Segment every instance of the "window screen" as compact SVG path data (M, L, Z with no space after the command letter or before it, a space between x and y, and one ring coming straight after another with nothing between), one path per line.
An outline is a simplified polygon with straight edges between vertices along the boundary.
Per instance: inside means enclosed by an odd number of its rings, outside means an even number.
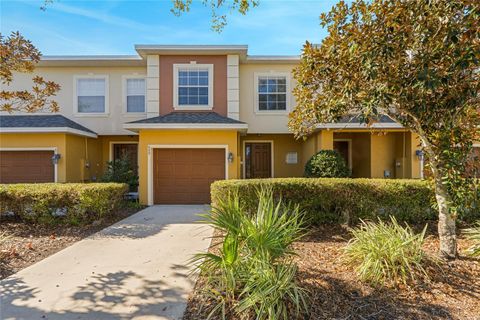
M105 79L91 78L93 79L77 79L77 93L78 113L105 113Z
M127 112L135 113L136 112L145 112L145 79L138 79L127 79L126 86L127 95L126 99L127 105Z

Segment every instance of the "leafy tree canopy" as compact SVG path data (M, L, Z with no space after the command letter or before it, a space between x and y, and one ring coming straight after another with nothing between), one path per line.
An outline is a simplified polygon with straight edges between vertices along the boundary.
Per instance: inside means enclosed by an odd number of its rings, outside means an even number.
M0 92L0 111L13 112L30 112L49 111L54 112L58 111L58 104L49 98L55 96L61 86L52 81L47 81L42 77L38 76L34 76L32 80L34 84L31 90L8 90L8 85L13 81L14 72L25 73L33 73L35 64L39 62L41 54L37 48L28 40L27 40L18 32L12 32L10 36L5 37L0 33L0 81L2 85L2 89Z
M480 2L476 0L355 0L351 4L341 1L328 13L321 15L321 25L328 28L329 34L318 47L308 43L304 47L301 62L294 74L298 84L294 91L298 104L291 115L289 127L298 137L310 133L318 123L334 122L347 115L357 115L367 124L375 122L379 115L387 115L419 135L434 178L440 219L441 255L452 257L456 255L455 238L455 201L462 196L463 185L466 180L460 178L465 172L465 161L475 139L479 138L480 106Z
M212 22L212 30L217 32L221 32L227 23L227 16L226 11L234 12L238 12L244 16L250 9L255 7L259 5L259 0L202 0L203 4L211 8ZM173 8L171 10L176 16L180 16L183 13L189 12L192 4L192 0L172 0L173 4Z

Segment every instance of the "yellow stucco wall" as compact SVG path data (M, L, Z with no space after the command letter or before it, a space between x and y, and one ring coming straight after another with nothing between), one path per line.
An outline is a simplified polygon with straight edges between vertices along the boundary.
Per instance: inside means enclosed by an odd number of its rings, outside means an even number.
M295 139L292 134L275 134L271 135L261 134L250 134L245 136L241 136L241 144L240 146L241 150L240 154L244 157L244 143L247 141L260 141L273 142L273 177L302 177L304 169L304 164L308 159L303 159L303 142ZM297 164L286 164L286 155L290 152L297 152L298 160ZM244 176L242 171L242 177Z
M99 139L82 137L83 136L70 135L66 135L66 152L67 164L66 162L67 169L66 180L69 182L79 182L96 180L103 174L103 169L101 166L102 158Z
M361 177L370 177L371 173L371 168L370 164L371 160L371 141L370 143L371 133L369 132L334 132L334 139L346 139L351 141L352 163L352 177L356 178Z
M384 178L384 171L389 170L391 178L400 177L402 173L400 175L396 174L396 170L402 172L405 170L403 163L401 167L395 168L395 159L402 157L402 154L397 154L397 149L401 149L397 147L397 138L397 133L381 132L376 133L372 133L370 138L371 140L371 178ZM403 140L398 139L399 143Z
M228 179L234 179L238 178L239 169L238 146L238 133L233 130L217 130L213 131L207 130L140 130L139 135L139 193L140 203L144 204L148 204L148 162L149 146L159 145L182 146L188 147L190 145L228 145L228 151L233 153L234 158L233 162L228 164Z
M35 133L2 133L0 136L0 148L23 148L32 150L35 148L57 148L57 153L61 155L61 158L58 163L57 168L57 178L58 182L66 182L66 165L67 161L66 156L66 134L62 133L41 133L43 134Z

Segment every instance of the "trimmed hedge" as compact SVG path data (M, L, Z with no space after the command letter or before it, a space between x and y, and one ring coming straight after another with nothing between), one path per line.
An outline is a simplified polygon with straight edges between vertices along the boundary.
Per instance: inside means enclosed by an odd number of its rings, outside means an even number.
M92 183L88 184L76 183L68 183L64 184L56 183L44 183L40 184L8 184L0 185L0 216L12 214L19 216L22 220L39 223L66 222L72 224L82 224L100 219L113 212L122 203L124 195L128 190L127 184L113 183Z
M275 196L300 207L305 212L308 219L314 224L329 222L355 222L359 219L375 219L379 217L385 219L391 215L400 221L415 223L436 219L437 214L434 208L434 195L426 181L414 180L360 179L337 178L275 178L271 179L233 180L217 181L211 185L212 204L214 205L216 201L227 197L229 193L238 192L240 200L247 210L254 210L258 203L255 191L260 187L272 188Z

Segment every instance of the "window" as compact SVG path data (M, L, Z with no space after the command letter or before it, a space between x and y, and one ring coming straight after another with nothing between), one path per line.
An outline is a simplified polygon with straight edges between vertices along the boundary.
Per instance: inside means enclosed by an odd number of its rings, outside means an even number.
M271 74L267 75L258 75L256 83L257 97L257 105L258 111L264 111L268 112L273 111L278 111L283 112L288 110L289 100L289 84L287 75Z
M92 78L88 77L76 77L76 111L79 113L106 113L107 107L107 96L106 98L107 78L105 77L96 77Z
M144 113L145 111L145 78L126 78L126 113Z
M201 109L206 108L211 109L213 104L213 99L212 90L213 86L212 82L213 72L213 65L205 65L189 64L187 65L174 65L175 71L175 86L174 91L175 106L179 109L186 108Z

